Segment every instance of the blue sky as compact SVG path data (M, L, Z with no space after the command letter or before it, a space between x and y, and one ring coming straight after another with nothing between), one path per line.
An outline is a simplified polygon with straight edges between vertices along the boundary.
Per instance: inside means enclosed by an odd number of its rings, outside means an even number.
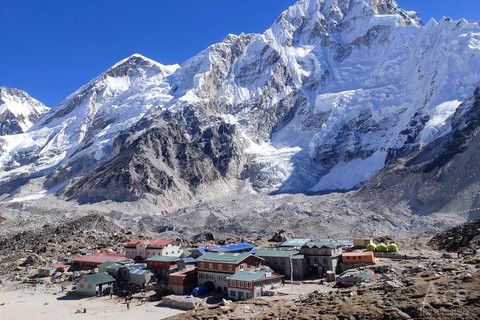
M139 53L164 64L182 63L211 44L221 41L229 33L261 33L270 26L283 11L296 2L295 0L101 0L49 0L45 1L31 0L0 0L0 85L24 90L51 108L65 97L120 60L134 53ZM480 0L396 0L403 9L416 11L426 23L432 15L437 20L446 15L456 19L463 17L480 21Z

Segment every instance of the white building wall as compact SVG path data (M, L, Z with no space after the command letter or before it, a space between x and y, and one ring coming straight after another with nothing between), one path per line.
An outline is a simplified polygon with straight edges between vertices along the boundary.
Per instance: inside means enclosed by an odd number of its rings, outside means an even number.
M149 245L146 250L146 256L149 258L157 255L166 256L179 257L181 256L183 252L183 248L181 248L181 244L173 244L171 243L164 247L162 246ZM164 248L160 251L159 248Z
M144 260L146 257L146 245L140 242L136 244L136 248L125 248L125 250L126 258L133 259L138 256L141 256Z
M215 288L221 288L221 291L226 292L228 289L228 282L227 277L232 276L232 273L225 273L211 272L201 271L197 270L198 284L198 286L202 286L206 283L204 282L210 281L214 283L215 284Z
M97 287L92 283L88 281L86 277L83 277L76 285L76 291L78 294L90 296L95 296L96 294Z

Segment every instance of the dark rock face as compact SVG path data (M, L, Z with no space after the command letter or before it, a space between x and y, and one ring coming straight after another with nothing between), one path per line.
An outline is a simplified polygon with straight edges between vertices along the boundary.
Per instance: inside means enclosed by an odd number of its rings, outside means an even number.
M133 201L143 198L147 195L154 197L154 201L160 206L167 205L174 205L178 201L188 201L195 198L197 189L212 184L221 179L234 178L239 175L243 166L243 153L238 144L236 126L225 123L219 119L209 119L216 122L210 126L205 127L193 108L186 107L179 113L164 112L156 121L154 126L134 140L130 141L135 132L121 136L117 139L118 155L111 161L67 187L63 194L69 199L75 199L82 203L102 201L107 199L117 201ZM142 130L153 122L146 120L136 126L138 130Z
M20 125L19 122L24 120L24 117L17 117L11 112L7 110L2 114L0 114L0 135L8 135L20 133L24 132Z
M433 246L436 250L458 251L458 249L463 248L480 249L480 217L474 220L460 225L453 228L437 234L430 240L429 244Z

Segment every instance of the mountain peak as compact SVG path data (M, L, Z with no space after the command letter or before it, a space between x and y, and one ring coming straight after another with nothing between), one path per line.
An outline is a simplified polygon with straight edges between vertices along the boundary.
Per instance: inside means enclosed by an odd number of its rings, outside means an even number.
M120 61L107 70L107 74L115 70L113 73L117 74L118 71L120 71L126 75L132 70L137 68L148 69L154 69L160 72L170 74L180 67L178 64L172 65L164 65L137 53L135 53L130 56Z
M285 11L281 15L267 32L272 32L274 37L281 45L288 45L303 36L309 39L332 35L333 34L350 34L350 39L357 37L364 36L370 28L381 25L391 27L407 25L420 27L423 23L416 13L412 11L405 11L399 7L397 3L393 0L301 0ZM341 35L340 38L346 38Z
M13 88L2 86L0 89L0 135L7 135L21 133L29 129L36 120L42 115L48 111L47 107L37 100L33 98L25 91Z

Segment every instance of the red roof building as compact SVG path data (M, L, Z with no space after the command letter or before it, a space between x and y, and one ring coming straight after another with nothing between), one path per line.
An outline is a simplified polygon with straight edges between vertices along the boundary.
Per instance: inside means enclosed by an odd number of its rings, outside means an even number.
M174 293L178 295L190 294L197 285L197 272L196 267L191 267L186 269L173 273L168 276L169 281L169 285Z
M95 254L86 255L78 257L72 259L72 264L76 264L80 267L85 268L95 268L99 265L108 261L117 262L125 259L125 255L117 253L93 253Z

